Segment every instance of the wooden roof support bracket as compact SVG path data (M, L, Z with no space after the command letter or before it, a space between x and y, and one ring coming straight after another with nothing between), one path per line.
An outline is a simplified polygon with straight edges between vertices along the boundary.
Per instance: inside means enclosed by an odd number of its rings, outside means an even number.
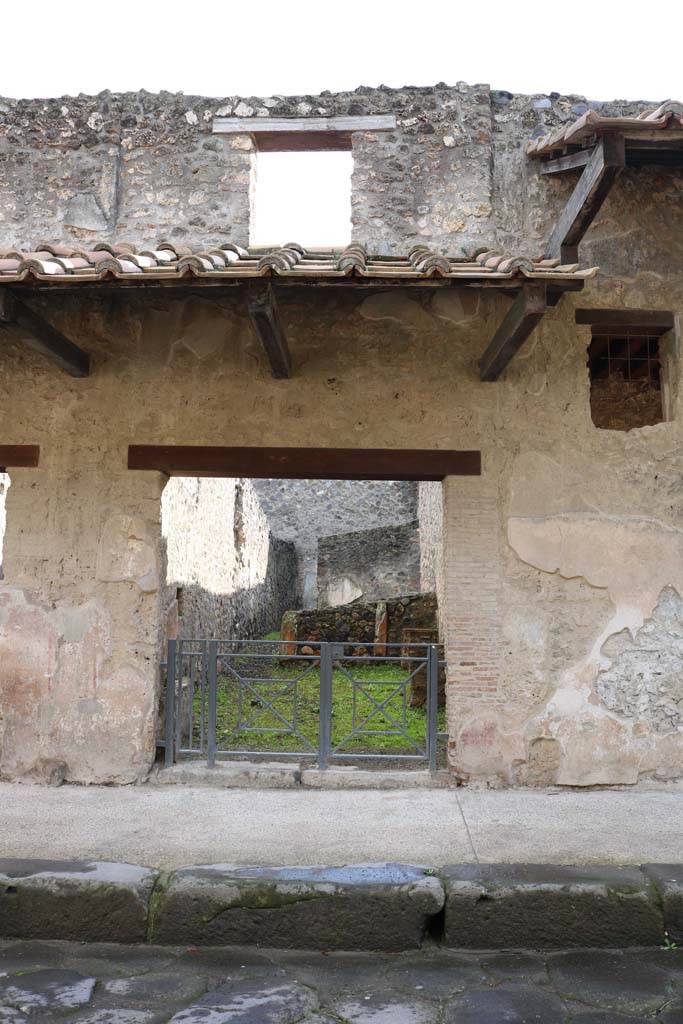
M259 286L249 286L247 294L247 306L253 328L267 355L273 376L277 379L291 378L291 358L286 335L280 316L274 289L271 283Z
M73 377L88 377L90 370L90 356L71 341L57 329L5 287L0 290L0 326L15 325L21 329L27 346L45 356Z
M579 244L625 165L625 143L623 135L606 134L596 144L581 176L554 229L545 254L547 258L560 259L562 263L577 263Z
M555 304L559 297L547 295L546 284L529 284L523 286L499 327L479 362L481 381L496 380L532 332L543 316L548 306Z

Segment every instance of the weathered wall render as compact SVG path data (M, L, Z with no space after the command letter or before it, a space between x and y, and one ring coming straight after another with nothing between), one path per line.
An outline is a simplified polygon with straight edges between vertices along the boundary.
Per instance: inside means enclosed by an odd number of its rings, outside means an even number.
M642 777L679 777L683 760L680 654L683 549L680 326L669 338L667 420L629 433L599 430L591 423L586 353L591 330L574 325L572 296L551 311L498 383L480 384L476 363L508 305L504 296L467 290L439 289L426 293L396 291L378 300L349 293L283 294L281 303L297 373L287 382L270 378L239 299L61 295L39 300L44 314L94 355L94 374L79 382L61 375L7 334L0 377L0 431L8 443L41 443L42 467L12 473L0 599L0 687L2 771L11 777L59 774L78 781L128 781L144 775L151 761L164 571L159 516L163 478L124 469L128 443L480 448L483 477L445 481L443 554L437 553L449 671L450 760L461 779L503 783L584 785L633 783ZM207 134L212 116L238 100L105 96L64 101L4 103L0 124L0 225L4 245L111 237L207 242L228 235L245 242L251 143L246 137L216 139ZM522 149L533 130L574 117L581 97L519 97L460 86L430 90L368 90L332 97L240 101L252 112L285 113L306 102L315 112L397 112L398 132L354 138L354 234L378 249L407 249L416 238L449 252L483 243L538 253L573 183L542 178ZM580 296L580 305L683 309L683 292L677 260L683 223L683 178L674 168L626 170L580 249L583 262L601 264L601 275Z

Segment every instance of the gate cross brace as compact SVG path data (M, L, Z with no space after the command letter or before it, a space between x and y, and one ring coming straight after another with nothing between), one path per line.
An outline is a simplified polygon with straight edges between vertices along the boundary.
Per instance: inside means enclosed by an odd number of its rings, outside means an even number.
M253 328L267 355L273 377L277 379L291 378L291 357L285 331L280 316L274 289L270 283L264 286L249 288L247 295L247 306Z
M4 286L0 291L0 326L15 325L21 329L23 342L30 348L51 360L73 377L87 377L90 371L90 355L76 345L56 328Z

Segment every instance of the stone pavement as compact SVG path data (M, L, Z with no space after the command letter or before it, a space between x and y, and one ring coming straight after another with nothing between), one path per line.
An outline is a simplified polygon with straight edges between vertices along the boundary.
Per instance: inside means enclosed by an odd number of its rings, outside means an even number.
M56 942L0 942L0 1023L7 1024L281 1024L572 1024L624 1024L628 1021L683 1022L683 949L618 951L590 950L551 953L466 953L429 949L408 954L314 953L217 947L207 949Z
M477 791L472 789L340 790L287 789L281 790L214 789L200 786L50 787L0 783L0 857L114 860L168 869L190 864L217 863L316 865L387 861L435 865L481 862L490 863L628 864L680 862L683 845L683 785L602 791L536 790Z

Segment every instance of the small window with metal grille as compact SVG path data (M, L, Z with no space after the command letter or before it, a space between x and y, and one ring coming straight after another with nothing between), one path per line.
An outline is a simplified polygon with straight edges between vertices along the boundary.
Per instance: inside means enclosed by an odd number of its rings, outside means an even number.
M663 310L622 308L587 308L575 310L576 323L591 326L591 338L587 351L590 382L590 404L592 420L597 428L625 431L656 424L671 418L674 393L671 386L672 362L675 358L674 319L672 312Z
M592 420L596 427L615 430L627 430L657 423L663 420L661 377L661 365L658 336L627 331L611 333L594 326L588 353L591 388L590 396Z

